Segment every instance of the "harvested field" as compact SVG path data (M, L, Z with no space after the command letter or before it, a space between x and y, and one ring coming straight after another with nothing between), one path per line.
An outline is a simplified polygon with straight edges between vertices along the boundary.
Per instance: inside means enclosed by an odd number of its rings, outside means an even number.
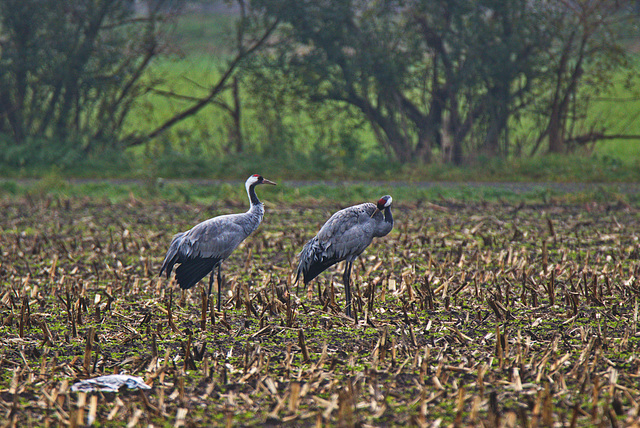
M203 311L203 285L184 292L157 273L172 235L214 215L246 210L246 202L211 206L132 200L121 205L90 199L58 198L15 198L0 200L0 418L8 426L84 425L119 426L325 426L450 426L621 426L637 423L640 412L638 302L640 290L640 214L627 204L533 205L526 203L399 202L394 205L395 228L387 237L376 240L354 266L353 278L356 320L345 318L340 264L297 293L291 279L297 252L339 205L268 206L263 224L222 266L225 279L223 312ZM141 376L152 389L144 391L77 393L69 389L76 381L114 372Z

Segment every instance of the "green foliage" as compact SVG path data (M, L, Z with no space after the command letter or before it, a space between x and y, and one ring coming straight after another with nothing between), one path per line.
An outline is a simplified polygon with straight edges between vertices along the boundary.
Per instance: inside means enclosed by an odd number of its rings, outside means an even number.
M79 150L98 151L108 148L122 150L120 144L122 124L129 113L133 101L143 89L139 81L151 59L160 51L158 29L157 10L152 8L147 15L139 16L129 0L103 0L88 2L81 0L69 0L62 8L57 0L8 0L0 3L0 38L3 42L0 64L0 133L11 137L17 146L31 139L46 139L62 153L71 145ZM164 2L160 0L155 5L161 8Z
M282 20L281 41L259 58L260 67L268 67L272 73L260 72L260 85L279 91L282 102L277 103L277 108L302 98L318 104L336 103L349 106L370 124L379 145L404 164L417 160L431 163L438 155L445 162L462 163L464 159L481 155L508 158L514 144L510 138L514 121L526 120L534 124L532 132L520 137L516 143L535 153L544 140L550 152L567 152L582 140L595 141L592 129L608 131L597 122L584 122L587 104L583 88L590 85L604 92L612 75L625 66L626 54L616 36L621 31L619 23L632 18L626 2L580 2L573 7L561 1L538 5L525 0L498 1L478 0L465 2L435 1L400 2L386 1L369 3L334 1L315 3L280 0L254 2L262 13Z
M301 184L295 181L289 181L276 174L265 174L279 184L258 196L268 205L296 204L317 206L327 203L338 208L366 201L374 201L384 194L392 194L396 202L403 204L420 204L430 201L463 201L472 202L485 201L518 203L524 201L531 203L565 202L571 204L593 202L610 204L619 202L624 205L640 206L640 194L636 185L631 190L627 184L567 185L560 187L547 183L510 183L504 184L484 183L400 183L377 181L361 182L309 183ZM0 197L7 198L23 196L34 198L61 200L71 197L86 197L97 200L105 200L111 203L125 203L138 200L174 202L181 204L217 204L222 201L238 206L247 206L246 195L242 188L245 176L236 176L233 181L168 180L159 178L151 178L129 181L98 181L74 182L65 179L55 171L34 182L12 181L0 181Z
M140 95L132 106L132 111L123 124L124 133L134 135L143 135L154 130L157 126L170 118L178 112L188 107L193 100L207 95L207 90L220 76L220 70L225 64L223 59L215 56L203 55L196 51L184 56L169 56L157 59L144 76L144 85L153 85L155 90ZM207 106L197 115L190 116L175 125L145 147L135 147L130 151L137 152L172 149L186 151L197 149L212 153L221 153L227 136L226 115L224 111L213 106ZM227 100L225 93L221 100ZM212 26L214 21L208 21ZM152 152L147 155L156 155Z
M65 193L69 186L61 174L58 168L54 167L31 187L28 192L32 196L39 197L43 197L50 194L56 194Z
M18 191L18 185L15 181L11 180L6 180L8 181L0 181L0 195L6 194L11 195L16 195Z
M32 138L18 145L11 137L4 135L0 135L0 173L5 176L13 172L24 170L33 171L42 170L46 171L54 165L58 165L64 169L83 160L83 152L74 144L62 141L56 144L45 138Z
M179 50L182 55L191 55L196 54L201 57L207 57L212 60L230 55L234 42L236 17L234 13L221 11L216 13L185 12L175 23L175 29L171 32L169 42Z
M379 136L358 107L341 101L345 88L335 64L330 67L322 53L303 43L300 50L290 49L293 29L286 27L276 40L285 44L281 53L277 48L244 62L238 72L243 150L237 151L232 138L233 124L228 109L234 102L227 89L211 104L176 125L156 139L126 150L116 138L28 137L18 145L10 131L0 137L0 175L12 177L41 177L51 173L54 164L63 177L129 177L152 183L158 178L204 178L241 179L257 171L276 178L329 180L470 181L579 181L630 182L638 179L640 147L635 141L613 140L578 147L577 156L523 159L533 150L531 142L544 127L544 122L525 114L514 115L508 122L510 140L498 139L509 159L492 160L492 153L467 156L464 167L450 166L447 151L433 145L429 164L414 156L399 162L392 149L380 145ZM284 10L292 18L308 19L321 48L332 49L349 63L344 72L353 72L355 91L370 100L393 99L393 84L428 115L434 105L427 104L421 91L432 92L434 87L425 78L425 67L443 67L426 63L421 68L411 67L411 61L425 60L424 52L432 50L407 29L416 22L395 16L394 2L377 2L365 8L361 17L349 13L350 2L343 2L334 9L307 4ZM169 35L179 55L154 59L138 81L141 86L158 88L136 97L122 123L122 134L143 135L187 107L192 100L206 96L209 88L217 82L233 50L237 14L188 14L175 21L177 27ZM638 60L630 61L628 71L617 70L602 58L585 68L589 88L583 88L579 95L588 101L586 112L567 121L578 132L609 129L616 133L640 134L638 126L637 80ZM456 40L476 43L469 52L482 53L485 60L503 64L509 49L521 47L517 37L534 38L550 26L520 28L508 45L499 37L491 40L516 13L517 2L483 2L506 16L489 20L469 7L473 3L419 2L421 13L437 17L443 7L456 7L459 21L447 30L445 21L435 20L428 25ZM523 70L485 68L488 64L455 62L458 84L468 84L472 89L458 106L459 110L472 109L473 104L482 105L487 92L481 85L506 79L502 74L515 75ZM465 148L470 152L488 142L483 135L500 125L491 121L500 107L487 101L493 113L472 123L478 126ZM407 123L395 105L380 101L379 110L398 123ZM341 16L330 25L337 33L339 45L333 46L329 35L319 30L328 17ZM354 19L362 25L355 32L343 31ZM405 135L414 138L417 127L407 126ZM546 85L537 85L540 95L549 96ZM533 80L521 79L515 83L530 86ZM614 100L622 96L630 99L622 105ZM599 85L611 73L610 85ZM470 15L469 29L460 24ZM529 65L522 61L508 66L523 67ZM467 56L464 50L450 54ZM310 54L292 55L309 49ZM376 37L381 34L385 37L379 44ZM603 126L589 129L593 122ZM481 61L472 54L468 60ZM295 8L310 6L310 11ZM101 107L110 116L114 112ZM89 117L80 115L81 122Z
M458 180L467 179L519 179L508 161L502 169L503 159L490 165L490 175L481 169L491 154L468 157L467 162L470 166L460 169L441 166L437 161L427 166L411 162L401 169L378 144L375 134L359 115L357 109L332 101L314 102L315 90L320 95L330 87L323 85L310 85L324 74L306 73L296 80L289 77L298 75L289 55L257 56L245 64L241 73L240 88L242 103L242 130L245 148L243 153L229 153L229 118L223 110L211 107L202 115L188 119L171 130L163 141L149 144L143 152L155 159L148 163L154 165L162 159L163 166L155 169L160 176L221 176L239 168L244 172L263 166L278 169L295 178L367 177L371 172L392 178L402 171L405 177ZM182 61L162 61L156 71L167 78L166 88L177 93L193 93L202 97L203 89L194 88L192 81L210 82L222 63L216 58L206 58L199 54L188 56ZM612 81L619 81L607 92L599 91L603 101L597 101L598 109L594 109L593 93L589 94L589 109L579 125L575 119L570 122L578 132L588 131L588 124L600 122L604 112L611 112L605 126L615 132L632 132L635 121L618 119L628 116L628 109L619 107L617 100L632 83L625 79L626 71L617 71ZM508 124L510 139L503 148L510 158L526 157L532 151L532 142L546 125L529 115L513 115ZM151 129L153 121L169 116L186 102L178 100L170 101L149 93L148 114L141 112L130 128ZM567 165L581 163L572 157L563 161L551 162L560 165L560 171L556 173L545 167L544 174L536 170L537 159L530 160L532 167L524 179L552 180L573 178L592 181L592 175L581 176L577 167L567 173ZM598 146L597 151L615 159L617 150L634 153L635 143L608 141ZM185 27L205 27L206 17L187 16L179 21ZM619 156L629 167L630 174L622 174L622 179L632 179L635 156L624 156ZM607 181L616 180L615 174L607 174L607 165L602 165L604 173L595 175ZM593 158L586 161L596 169L599 162L607 162ZM170 145L172 150L158 153L156 147ZM436 147L433 152L434 158L443 156L444 152ZM545 94L544 85L537 84L538 96ZM421 84L417 74L407 81ZM482 143L481 134L474 134L474 141ZM499 46L491 45L496 55L500 56ZM615 128L609 125L624 123L629 126ZM614 147L602 152L600 146ZM519 83L531 86L531 82L524 80ZM185 43L197 43L187 37ZM213 156L212 160L201 162L208 156ZM202 162L207 164L205 169L199 169ZM492 128L485 121L484 130ZM540 31L551 25L548 21ZM522 31L536 30L536 26ZM549 70L547 60L543 65ZM596 85L591 77L588 82ZM476 43L482 42L471 38Z
M627 69L614 74L608 83L607 91L595 93L589 93L590 97L587 122L597 121L614 135L623 135L640 136L640 90L640 56L635 55L630 57ZM599 155L617 159L621 163L627 165L637 163L640 158L640 139L609 139L592 144L594 152Z
M108 150L97 153L87 153L80 145L68 140L53 140L45 138L30 138L20 144L16 144L12 138L0 135L0 176L11 176L18 177L22 176L35 177L45 175L53 171L67 177L71 176L78 177L100 177L121 176L129 173L131 164L129 157L118 150Z

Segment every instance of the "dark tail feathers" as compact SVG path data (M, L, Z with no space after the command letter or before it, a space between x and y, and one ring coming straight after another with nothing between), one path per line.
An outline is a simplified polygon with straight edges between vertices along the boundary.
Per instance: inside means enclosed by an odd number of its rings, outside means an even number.
M173 269L174 264L180 261L179 247L181 243L181 239L185 232L182 232L175 235L172 240L160 270L159 275L160 277L166 269L166 275L168 279Z
M199 281L212 271L215 265L220 262L220 259L212 258L186 258L180 252L180 246L182 242L182 238L185 232L182 232L175 235L171 242L170 246L160 270L160 275L166 271L167 278L169 278L175 264L180 263L175 272L176 280L179 285L182 289L188 289L192 287Z
M296 275L296 283L302 273L304 283L306 284L311 281L328 268L341 260L335 259L324 258L326 255L321 243L315 237L308 241L305 245L299 256L299 263Z
M301 272L299 269L297 276L299 276L302 272L304 283L306 284L313 280L320 274L333 265L339 261L336 260L325 260L322 262L317 262L307 266L307 270Z
M214 267L220 260L207 258L205 259L200 258L184 261L176 270L176 281L182 289L188 289L194 286L199 281L212 271Z

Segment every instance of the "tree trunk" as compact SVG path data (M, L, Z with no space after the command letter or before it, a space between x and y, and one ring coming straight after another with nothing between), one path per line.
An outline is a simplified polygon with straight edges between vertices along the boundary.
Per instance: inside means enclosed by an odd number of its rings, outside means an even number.
M559 105L555 104L552 109L549 120L548 129L549 153L564 153L564 143L562 137L562 130Z
M499 82L501 83L490 89L488 98L486 102L489 106L490 111L489 118L489 124L486 135L484 144L486 152L490 157L502 156L506 156L508 142L504 140L504 146L501 151L501 140L505 133L509 114L510 94L509 87L503 82Z
M244 150L243 138L241 128L241 103L239 93L238 77L234 75L232 83L233 106L231 113L233 123L232 123L230 131L230 141L235 147L235 153L242 153Z

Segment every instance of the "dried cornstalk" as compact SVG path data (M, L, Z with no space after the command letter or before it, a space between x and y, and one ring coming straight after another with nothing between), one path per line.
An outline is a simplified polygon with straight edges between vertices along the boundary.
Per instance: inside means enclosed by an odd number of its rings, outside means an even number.
M84 356L83 365L85 372L88 376L92 371L92 354L95 332L95 327L90 327L86 339Z

